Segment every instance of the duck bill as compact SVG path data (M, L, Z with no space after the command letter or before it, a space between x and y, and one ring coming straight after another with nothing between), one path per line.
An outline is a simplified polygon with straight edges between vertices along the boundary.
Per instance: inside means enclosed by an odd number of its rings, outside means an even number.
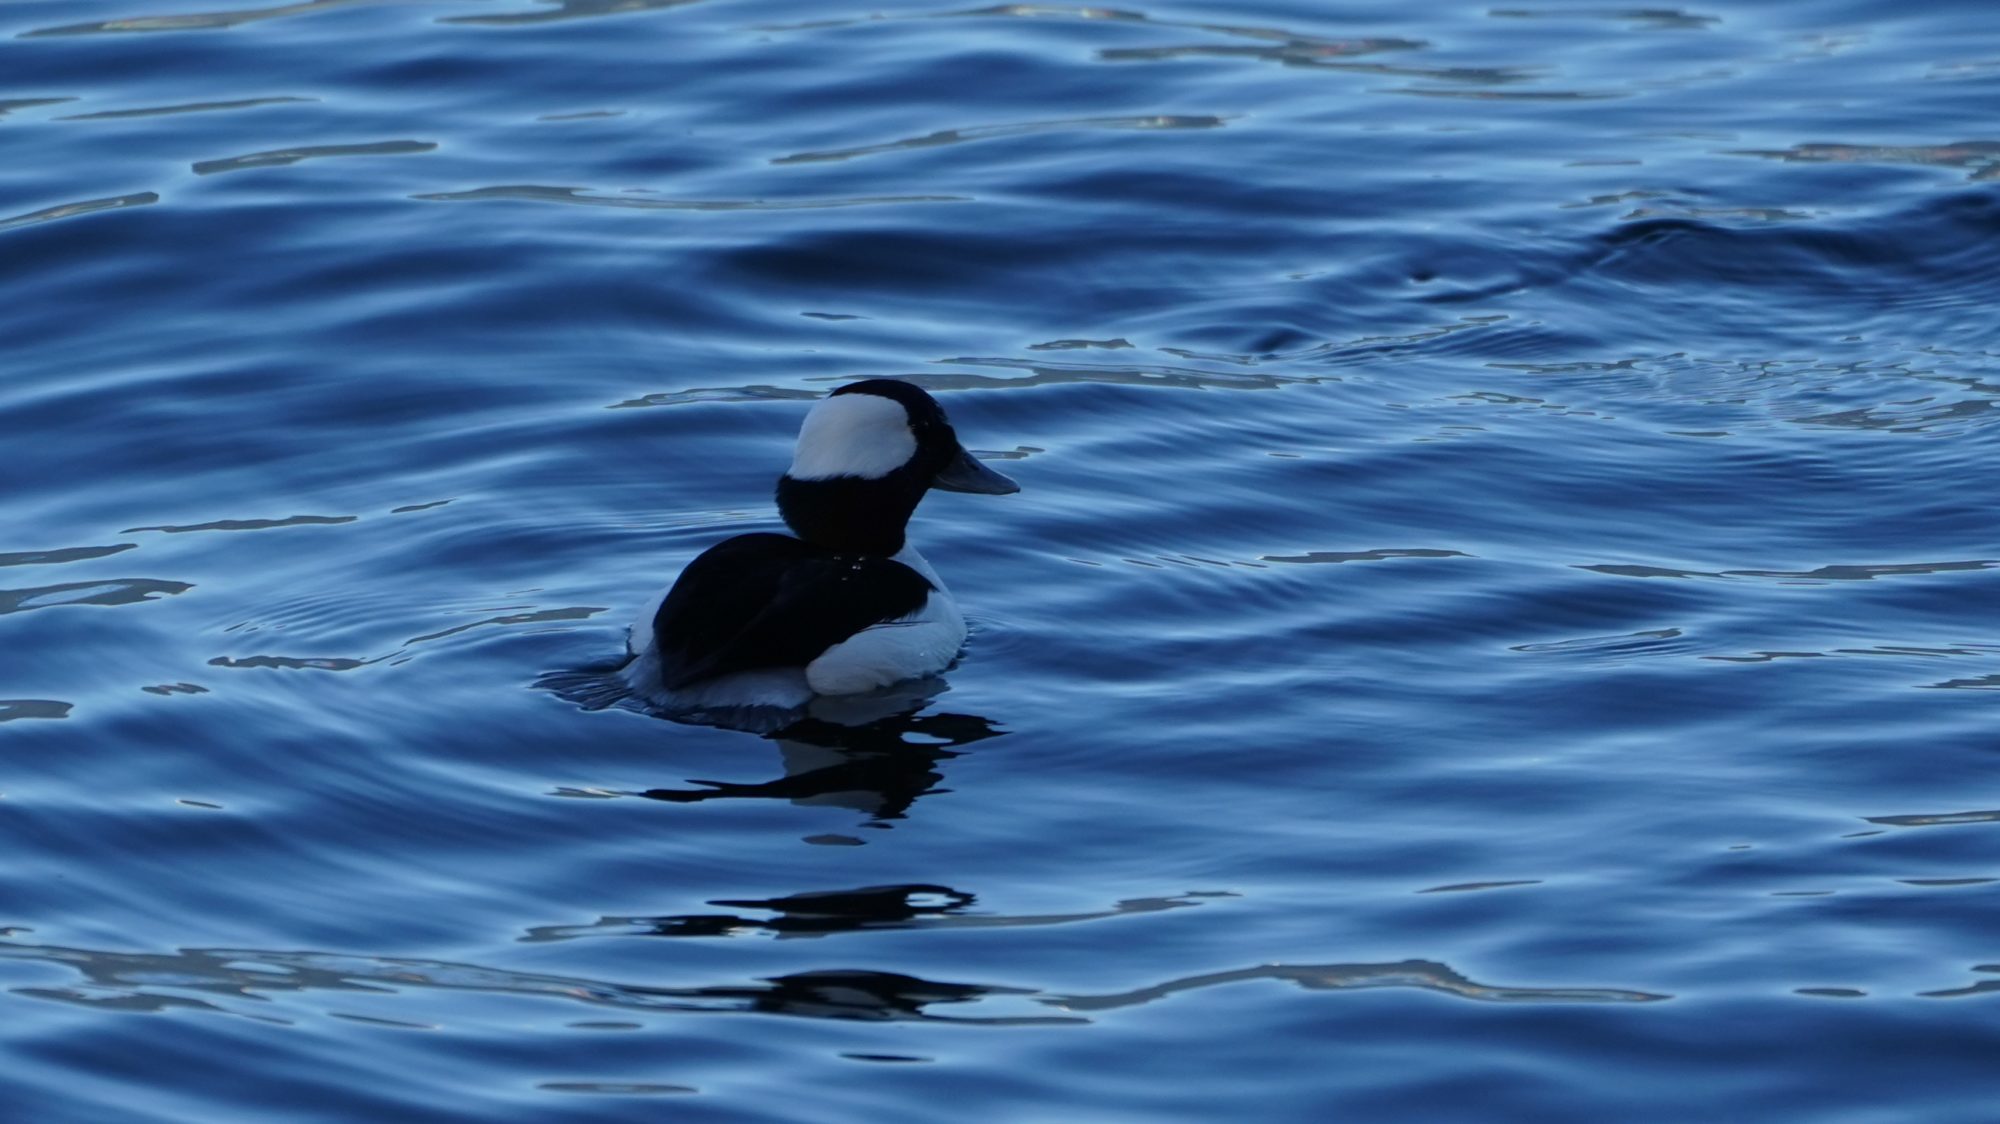
M1018 483L982 463L961 447L956 456L933 480L932 485L936 489L954 492L999 495L1020 492Z

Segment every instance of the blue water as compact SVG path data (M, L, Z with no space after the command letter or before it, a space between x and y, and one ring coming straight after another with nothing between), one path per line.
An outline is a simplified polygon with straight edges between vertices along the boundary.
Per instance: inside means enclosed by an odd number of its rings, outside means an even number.
M1120 10L919 0L408 0L189 11L235 0L13 0L0 27L0 1118L49 1124L292 1121L1991 1121L2000 973L2000 553L1991 482L2000 447L2000 22L1987 2L1720 2L1685 10L1191 0ZM617 658L632 612L707 544L777 523L768 496L808 400L849 379L888 375L939 393L963 437L1024 485L1017 497L933 496L912 531L974 622L963 663L876 720L765 737L588 705L546 683Z

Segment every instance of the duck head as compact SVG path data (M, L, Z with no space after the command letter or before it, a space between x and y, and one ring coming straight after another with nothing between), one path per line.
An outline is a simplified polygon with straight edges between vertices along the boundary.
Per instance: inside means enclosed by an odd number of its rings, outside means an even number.
M929 489L988 494L1019 492L1019 484L975 459L960 443L941 406L929 394L912 384L882 378L844 385L813 406L802 426L791 467L777 484L777 505L788 527L802 539L837 552L891 556L902 550L907 521Z

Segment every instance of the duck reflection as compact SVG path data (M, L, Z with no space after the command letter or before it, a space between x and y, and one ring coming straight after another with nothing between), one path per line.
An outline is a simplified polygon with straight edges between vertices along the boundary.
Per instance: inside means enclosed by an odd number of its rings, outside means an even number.
M1115 1010L1147 1005L1189 992L1256 981L1282 981L1316 993L1385 988L1425 990L1471 1001L1507 1003L1642 1003L1666 1000L1670 995L1619 988L1506 986L1477 982L1444 963L1426 960L1301 964L1279 962L1185 976L1127 990L1094 994L1064 994L1036 988L940 981L889 971L841 968L809 969L754 980L695 986L656 986L497 968L458 962L306 951L206 948L144 953L30 944L0 936L0 962L19 961L65 966L82 978L67 984L12 988L9 994L110 1012L155 1013L191 1009L288 1024L302 1014L431 1029L441 1005L421 994L436 991L507 995L641 1013L757 1013L803 1018L879 1022L944 1022L996 1026L1084 1024ZM1996 987L1992 980L1925 995L1978 994ZM455 1019L474 1009L443 1004Z
M976 901L974 895L931 884L898 884L796 894L768 900L716 899L707 904L756 911L775 911L776 917L762 919L732 914L697 914L650 917L605 917L591 925L537 927L522 939L529 942L554 941L597 935L645 935L679 937L727 936L746 931L761 931L782 938L876 929L907 928L928 921L956 916Z
M821 970L773 977L751 986L660 990L662 994L739 1004L735 1009L799 1017L870 1021L946 1021L1001 1025L1051 1025L1089 1021L1077 1016L1020 1015L1012 1016L941 1016L926 1010L933 1005L968 1003L1000 996L1032 996L1033 989L938 982L891 972L864 970Z
M706 904L776 915L762 918L733 913L603 917L589 925L536 927L521 939L525 942L546 942L604 936L715 937L759 932L782 939L890 929L981 928L1051 926L1191 907L1208 898L1235 896L1225 891L1192 892L1176 896L1125 899L1103 909L1064 913L1013 915L969 912L977 901L976 895L941 885L916 883L806 892L768 899L715 899Z
M166 953L135 953L0 941L0 959L63 964L83 977L76 985L14 988L11 994L100 1010L156 1013L177 1009L213 1012L284 1024L299 1012L286 995L344 994L348 1002L405 1013L408 1002L389 1002L411 991L438 990L526 996L641 1012L721 1013L738 1012L856 1021L942 1021L988 1025L1056 1025L1088 1022L1083 1016L1030 1013L974 1016L934 1014L933 1007L1037 995L1032 989L938 981L892 972L858 969L807 970L739 984L675 987L623 984L605 980L505 970L455 962L314 952L195 948ZM423 1019L390 1018L322 1007L319 1013L336 1018L428 1029L440 1025Z
M785 775L767 781L750 783L690 779L697 788L654 788L638 793L651 799L684 804L719 799L784 799L800 805L842 807L863 813L875 827L904 817L916 799L941 790L941 762L960 755L953 749L1005 734L987 718L950 712L921 713L924 707L944 688L940 681L932 680L889 696L817 701L806 715L764 736L778 745Z
M694 716L661 714L634 697L611 666L545 673L534 684L589 712L617 708L639 711L682 725L727 729L755 735L777 744L784 774L768 781L741 782L689 779L687 788L661 787L635 792L587 791L594 796L636 795L673 804L723 799L780 799L804 806L835 806L861 812L869 826L882 827L905 816L917 798L941 791L941 763L958 755L956 748L1006 734L994 721L980 716L944 711L924 712L949 686L939 677L927 677L863 695L817 698L801 709L746 708L706 711Z

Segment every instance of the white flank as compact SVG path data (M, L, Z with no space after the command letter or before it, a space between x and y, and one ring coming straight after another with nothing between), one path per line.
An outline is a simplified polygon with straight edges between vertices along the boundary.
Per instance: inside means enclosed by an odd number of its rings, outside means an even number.
M830 397L813 406L802 426L789 476L799 480L817 480L838 477L880 478L909 462L918 448L904 407L896 401L873 394L858 393Z
M761 707L790 709L804 707L814 695L801 668L766 669L723 676L674 691L663 686L658 655L650 642L617 675L630 693L656 709L678 713L725 708Z
M827 649L804 667L775 668L732 674L672 691L661 684L661 667L651 623L666 590L648 601L628 631L628 649L634 657L617 673L633 694L658 708L672 712L737 707L800 708L817 696L847 696L933 675L948 667L962 647L968 632L962 614L928 562L913 548L907 547L894 558L917 571L936 587L920 609L898 620L875 625Z
M906 548L895 558L929 579L937 587L918 610L901 619L874 625L829 648L805 667L806 680L816 694L827 696L851 695L941 672L955 659L968 633L961 613L928 564L913 548Z

